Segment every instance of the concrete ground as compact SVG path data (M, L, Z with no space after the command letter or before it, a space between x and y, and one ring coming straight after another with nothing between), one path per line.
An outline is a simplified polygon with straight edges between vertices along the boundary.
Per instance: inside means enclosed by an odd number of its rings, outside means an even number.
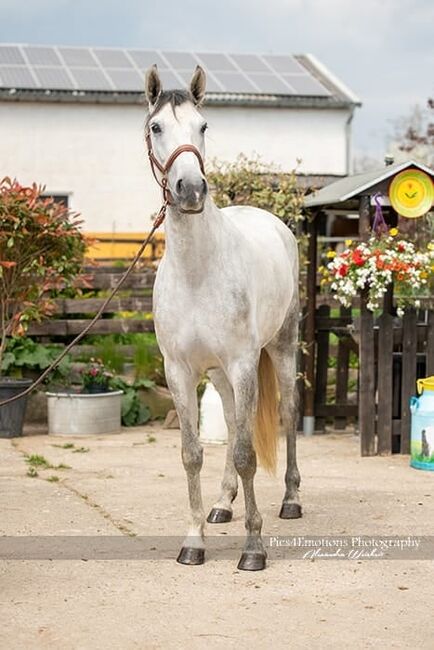
M69 439L35 435L13 440L0 440L0 534L6 536L98 536L128 544L136 536L147 536L154 546L136 559L97 559L82 550L75 559L0 560L0 649L71 649L270 648L433 648L433 561L423 560L280 560L269 551L268 568L263 572L239 572L236 567L243 538L233 538L235 551L220 551L216 543L227 535L243 535L243 495L236 498L233 523L208 526L209 539L205 566L189 567L175 563L176 547L165 553L159 547L179 545L176 537L184 534L187 511L186 485L180 457L179 433L154 426L122 431L120 436ZM287 521L276 518L282 496L283 448L278 478L271 478L259 470L256 483L259 506L264 518L264 535L427 535L433 532L434 508L434 475L408 468L408 456L360 458L357 439L350 434L330 435L299 439L299 462L302 478L303 519ZM207 445L202 484L207 509L216 498L223 465L225 447ZM25 455L38 454L55 466L63 464L71 468L35 468L39 476L29 477ZM75 447L61 447L70 441Z

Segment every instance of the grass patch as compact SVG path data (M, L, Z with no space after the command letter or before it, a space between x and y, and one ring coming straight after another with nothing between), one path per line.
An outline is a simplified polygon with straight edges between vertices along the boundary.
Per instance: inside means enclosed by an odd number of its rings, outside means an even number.
M63 463L61 463L55 466L49 466L53 469L59 470L72 469L71 466Z
M71 449L75 447L74 443L66 443L62 444L52 444L51 446L56 448L67 449Z
M156 442L156 437L151 435L148 435L147 440L148 443L152 443Z
M81 446L83 447L81 447L73 449L72 453L88 453L90 450L90 448Z
M48 460L43 456L41 455L35 454L31 454L33 455L26 456L26 461L30 466L34 468L38 467L42 469L47 469L52 467Z
M33 478L38 477L38 473L34 466L30 466L27 471L27 476Z
M59 477L55 475L49 476L46 480L53 483L55 482L59 482Z

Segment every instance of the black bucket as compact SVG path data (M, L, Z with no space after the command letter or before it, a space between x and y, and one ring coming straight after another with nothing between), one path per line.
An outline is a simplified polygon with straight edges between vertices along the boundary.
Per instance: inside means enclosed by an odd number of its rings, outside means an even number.
M27 395L9 404L0 407L0 438L12 438L22 435L23 425L27 402ZM34 382L29 379L0 378L0 402L16 395L24 390Z

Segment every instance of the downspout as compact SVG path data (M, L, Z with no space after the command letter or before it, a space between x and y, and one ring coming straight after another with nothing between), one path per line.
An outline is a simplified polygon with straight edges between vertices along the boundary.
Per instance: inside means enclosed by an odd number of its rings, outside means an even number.
M345 127L346 149L346 174L347 176L353 173L353 167L351 157L352 152L351 141L351 126L354 114L355 109L355 105L351 105L350 113L346 122Z

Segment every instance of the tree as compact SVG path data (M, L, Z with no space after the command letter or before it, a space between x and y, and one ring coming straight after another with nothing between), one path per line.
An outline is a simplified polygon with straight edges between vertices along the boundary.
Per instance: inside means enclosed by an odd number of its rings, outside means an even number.
M43 188L34 184L30 187L23 187L15 180L4 178L0 183L0 375L7 337L24 334L30 321L39 320L53 312L52 298L57 292L66 288L76 286L81 269L87 244L84 236L79 227L78 215L72 213L64 206L42 195Z
M397 161L406 159L410 157L429 166L434 166L434 99L431 98L427 100L427 107L424 109L416 105L408 115L398 120L395 127L395 134L392 141L391 152Z

